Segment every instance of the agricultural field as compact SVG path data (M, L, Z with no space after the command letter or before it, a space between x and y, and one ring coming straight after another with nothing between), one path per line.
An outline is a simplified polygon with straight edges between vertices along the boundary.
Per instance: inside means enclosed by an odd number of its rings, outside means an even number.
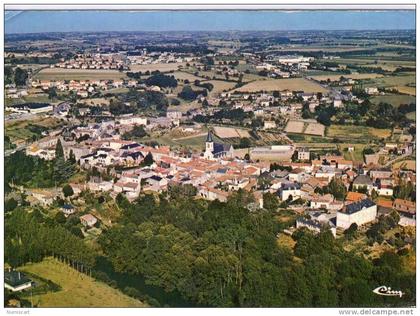
M338 81L342 77L350 79L358 80L363 79L372 79L382 77L384 76L381 74L375 74L367 73L365 74L337 74L321 75L317 75L309 76L309 78L310 78L317 81L324 81L329 79L332 81Z
M404 74L406 75L391 76L387 76L379 78L367 80L365 84L364 82L364 86L369 87L391 88L393 87L400 86L415 86L416 82L416 79L414 74L410 75Z
M416 171L416 161L414 160L404 160L397 162L393 164L393 169L401 169L399 168L406 169Z
M295 78L291 79L270 79L254 81L247 84L233 91L246 92L271 91L281 91L285 90L298 91L303 91L307 93L313 93L320 92L324 93L328 91L321 86L312 81L301 78Z
M306 128L304 132L304 134L311 135L320 136L324 136L325 128L325 126L321 124L317 123L309 123Z
M204 79L204 78L196 76L193 74L187 72L181 71L176 71L172 73L167 74L172 76L172 75L178 80L184 81L185 80L190 80L188 81L193 82L196 80L200 80L200 81Z
M245 137L246 138L250 137L249 131L242 129L228 127L224 127L216 126L213 129L216 136L222 139L231 138L241 138Z
M355 141L362 143L365 143L372 139L378 139L387 138L391 136L391 130L387 129L380 129L369 127L364 126L360 126L354 127L356 126L338 125L330 125L327 130L327 137L337 138L341 140Z
M416 89L415 87L403 86L397 86L393 88L395 89L400 93L401 93L414 96L416 95Z
M123 79L127 78L125 73L114 70L95 70L75 69L53 68L45 68L37 73L34 77L34 79L41 80L116 80Z
M309 122L299 121L289 120L284 130L284 132L289 133L304 134L318 136L324 136L325 128L325 126L321 124L314 122Z
M211 97L214 97L218 95L224 91L228 91L234 88L235 84L234 82L231 82L219 80L212 80L208 81L204 81L210 83L214 86L213 90L209 93Z
M48 258L38 263L29 263L18 270L49 280L58 285L61 289L54 292L48 292L44 294L33 295L33 305L40 307L147 307L144 303L129 297L117 290L84 274L78 272L72 268L52 258Z
M54 129L61 124L60 120L55 118L49 118L37 117L32 120L27 120L7 121L5 124L5 134L10 137L11 142L16 143L21 143L31 139L31 138L35 136L40 137L39 133L35 132L36 127L45 128L49 130Z
M284 130L287 133L302 133L304 128L304 122L300 121L295 121L289 120Z
M406 116L407 118L412 120L415 121L416 119L416 112L409 112L411 113L407 113Z
M407 95L391 94L387 94L385 95L372 97L370 100L372 103L377 104L383 102L391 104L395 107L397 107L402 104L407 104L414 103L416 102L416 98L412 96Z
M158 63L154 64L148 64L140 65L134 64L136 65L130 65L130 72L144 72L148 71L152 72L154 71L167 72L177 70L180 68L178 67L183 67L187 64L185 63Z
M367 146L364 144L360 144L348 143L346 144L339 144L338 146L339 150L343 153L344 159L349 160L360 162L363 162L364 157L363 156L363 149ZM350 147L354 147L354 151L348 151L349 146Z

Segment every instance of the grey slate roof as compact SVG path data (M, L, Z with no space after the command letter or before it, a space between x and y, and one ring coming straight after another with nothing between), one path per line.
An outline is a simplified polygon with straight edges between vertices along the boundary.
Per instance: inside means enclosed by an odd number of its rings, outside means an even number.
M368 199L363 199L365 200L360 200L362 201L352 203L346 206L344 210L344 213L348 214L352 214L362 210L364 208L368 208L374 206L375 204L372 200Z

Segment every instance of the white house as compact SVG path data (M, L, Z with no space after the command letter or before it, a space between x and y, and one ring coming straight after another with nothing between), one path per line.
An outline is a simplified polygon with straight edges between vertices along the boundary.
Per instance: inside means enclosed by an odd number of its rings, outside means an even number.
M377 215L377 206L374 202L369 199L365 199L363 200L346 205L342 210L337 212L337 227L345 229L350 228L351 224L355 223L360 226L373 221Z

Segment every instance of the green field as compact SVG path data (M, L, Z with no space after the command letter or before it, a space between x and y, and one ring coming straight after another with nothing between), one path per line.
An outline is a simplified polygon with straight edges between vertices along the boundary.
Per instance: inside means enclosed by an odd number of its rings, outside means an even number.
M33 295L33 305L40 307L145 307L145 304L135 299L129 297L117 290L84 274L80 273L68 266L52 258L48 258L39 263L30 263L18 269L22 271L27 272L32 274L51 281L62 288L55 292L48 292L44 294ZM27 299L31 300L29 294Z
M185 138L181 139L175 139L169 135L163 135L156 138L157 137L146 137L141 140L144 141L156 141L161 145L167 145L173 147L181 147L188 148L193 150L200 151L204 150L205 146L205 143L206 135L202 135L198 136Z
M371 79L367 80L365 85L363 86L370 87L374 87L389 88L397 86L415 85L416 81L415 74L410 74L412 75L407 75L389 76L373 79Z
M54 129L61 124L60 120L55 118L49 118L41 117L37 116L34 120L25 120L9 121L5 123L5 134L10 137L12 142L19 142L31 139L32 136L37 135L37 133L30 130L30 124L34 125L44 127L49 130Z
M391 135L391 130L387 129L379 129L370 127L362 126L333 125L327 128L327 136L337 138L344 141L360 143L366 143L373 139L377 139L386 138Z
M397 107L402 104L416 103L416 98L413 96L406 95L392 94L389 94L381 96L376 96L370 99L371 102L375 104L379 104L379 103L383 102L391 104L395 107Z
M407 113L406 116L407 118L415 121L416 119L416 112L409 112L411 113Z

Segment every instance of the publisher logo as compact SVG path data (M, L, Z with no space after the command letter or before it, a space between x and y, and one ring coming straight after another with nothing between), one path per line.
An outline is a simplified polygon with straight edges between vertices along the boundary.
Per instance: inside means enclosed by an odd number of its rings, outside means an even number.
M402 291L392 290L391 287L384 286L380 286L376 288L373 291L375 294L383 296L398 296L401 298L404 294Z

